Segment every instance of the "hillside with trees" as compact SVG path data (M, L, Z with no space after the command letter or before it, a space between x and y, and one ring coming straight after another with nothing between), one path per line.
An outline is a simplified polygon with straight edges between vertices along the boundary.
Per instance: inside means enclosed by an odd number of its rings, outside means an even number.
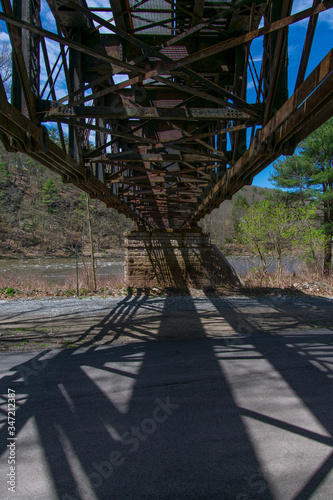
M70 184L63 184L61 178L42 165L38 164L22 154L9 154L1 147L0 152L0 255L12 256L25 255L31 256L44 255L67 255L73 253L76 243L81 251L89 251L90 245L88 231L87 205L86 194ZM133 227L133 222L119 214L115 210L108 208L98 200L90 200L89 205L95 250L99 252L121 248L123 232Z

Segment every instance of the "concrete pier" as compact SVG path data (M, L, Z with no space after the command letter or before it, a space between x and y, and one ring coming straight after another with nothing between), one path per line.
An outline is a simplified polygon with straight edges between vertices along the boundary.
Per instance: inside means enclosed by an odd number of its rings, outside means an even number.
M155 230L151 231L143 230L132 231L125 234L125 281L130 286L165 286L186 287L191 286L200 288L210 286L221 286L228 285L237 287L242 285L242 281L234 270L215 245L209 244L209 235L203 233L200 228L193 228L186 230Z

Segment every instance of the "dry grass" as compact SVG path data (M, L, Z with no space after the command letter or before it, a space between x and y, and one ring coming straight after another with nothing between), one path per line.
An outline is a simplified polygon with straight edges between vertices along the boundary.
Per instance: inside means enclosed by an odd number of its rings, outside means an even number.
M279 282L274 274L263 275L256 271L242 277L245 283L245 288L241 291L264 292L277 291L281 293L296 293L321 296L333 296L333 275L326 277L318 271L304 271L296 275L283 275ZM7 299L38 298L45 297L75 297L77 293L76 279L72 275L61 281L52 283L31 273L27 273L19 276L7 273L0 278L0 299ZM106 276L98 277L97 290L93 290L91 279L87 279L87 276L83 272L79 278L79 296L111 296L118 297L130 294L138 294L143 293L152 296L189 293L195 296L205 295L207 290L196 289L193 285L188 288L179 288L163 286L150 287L146 284L140 283L130 287L126 286L122 276ZM211 290L219 294L231 293L235 290L227 286L215 287Z
M250 273L243 277L246 288L254 289L263 288L281 289L287 291L298 291L309 295L328 296L333 296L333 273L329 276L324 276L322 272L318 270L310 271L305 270L297 274L283 274L279 280L276 274L272 274L268 273L264 275L258 271Z
M75 277L69 276L63 280L56 281L52 283L46 278L42 278L32 273L26 273L19 276L12 273L7 273L0 278L0 298L11 298L48 297L69 297L77 295L77 283ZM103 276L98 278L97 290L93 290L92 284L92 280L83 275L79 277L79 296L94 295L122 295L128 292L122 276L110 276L112 277Z

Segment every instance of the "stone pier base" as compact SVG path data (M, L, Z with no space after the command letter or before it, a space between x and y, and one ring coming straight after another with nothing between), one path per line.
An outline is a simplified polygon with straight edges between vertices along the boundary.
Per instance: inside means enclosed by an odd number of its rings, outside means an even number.
M155 230L151 231L139 230L130 232L125 234L125 279L128 286L147 286L194 287L201 288L209 286L223 286L228 285L237 287L243 284L240 278L215 245L210 245L208 235L204 234L200 228L196 228L188 230Z

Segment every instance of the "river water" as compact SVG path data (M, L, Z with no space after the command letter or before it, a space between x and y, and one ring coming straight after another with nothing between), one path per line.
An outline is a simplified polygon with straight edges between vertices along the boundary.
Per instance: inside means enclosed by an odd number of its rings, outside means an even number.
M258 267L260 263L259 259L252 256L225 256L229 262L239 274L243 276L249 273L254 267ZM288 256L282 259L282 264L284 271L291 274L295 272L300 272L303 268L303 264L299 260L294 257ZM276 260L274 259L268 271L272 273L276 271Z
M40 258L29 258L16 259L0 258L0 280L6 276L23 277L34 277L45 280L51 284L60 283L67 279L76 280L76 258L64 258L42 257ZM123 276L124 268L124 261L123 257L102 257L95 259L96 269L96 277ZM90 257L83 260L79 257L79 273L81 276L85 274L85 269L90 270Z
M46 280L49 284L54 284L62 282L66 279L72 281L76 279L76 262L75 258L61 258L43 257L26 259L28 258L16 259L0 258L0 286L1 284L1 278L12 276L19 278L27 278L27 277ZM97 278L109 278L113 276L123 276L124 268L124 261L123 257L103 257L96 259L96 274ZM227 259L240 275L246 275L253 267L258 265L258 260L252 257L246 256L227 256ZM284 267L289 273L300 271L300 264L295 260L288 259L284 259ZM84 263L80 257L79 262L79 270L80 276L84 276L86 268L90 267L90 259L86 257ZM274 262L270 269L273 273L275 270Z

